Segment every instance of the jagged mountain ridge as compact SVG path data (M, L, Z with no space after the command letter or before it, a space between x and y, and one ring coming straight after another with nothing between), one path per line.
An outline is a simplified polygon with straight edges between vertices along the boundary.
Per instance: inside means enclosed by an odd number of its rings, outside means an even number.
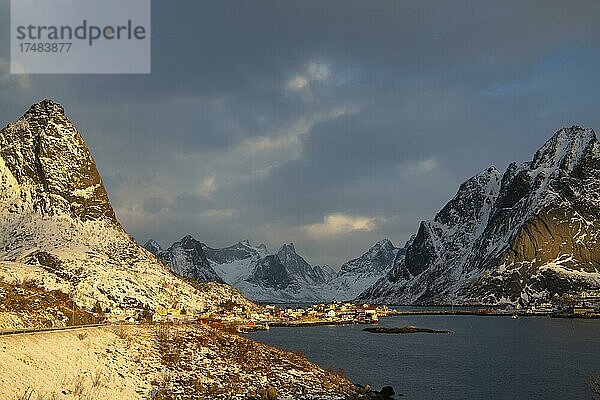
M150 240L143 246L148 250L164 261L167 266L177 275L182 276L201 282L210 282L225 283L221 277L216 273L208 260L204 251L204 245L189 235L187 235L179 241L174 243L167 249L163 250L159 244L153 240Z
M322 267L311 267L304 258L297 254L293 244L284 244L276 254L270 254L265 245L252 246L247 240L222 249L205 248L207 256L214 268L224 281L235 287L250 298L262 302L294 302L321 301L320 289L323 284L329 276L327 269Z
M308 301L317 299L312 288L302 285L288 270L276 254L270 254L265 245L253 246L247 240L222 249L213 249L206 247L206 253L211 264L217 273L222 277L224 281L235 287L251 299L262 302L285 302Z
M313 267L301 256L297 254L293 243L283 244L277 253L278 258L285 267L289 274L297 280L310 285L322 285L328 282L331 278L331 269L327 266L322 267L318 266Z
M152 239L149 239L143 246L146 250L150 251L152 254L157 255L163 250L162 246L159 243Z
M455 302L488 304L544 301L567 292L600 287L600 252L597 245L600 209L600 146L593 130L574 126L559 131L537 151L532 161L519 165L513 162L503 175L491 167L462 184L456 195L436 216L433 221L423 221L413 242L407 246L405 257L397 261L389 273L360 295L357 300L393 303L444 303Z
M224 248L213 248L197 241L190 236L188 240L193 240L203 250L207 263L197 256L195 271L204 271L204 279L221 280L235 287L248 297L263 302L292 302L321 301L324 287L336 273L328 266L312 266L301 256L296 251L293 243L288 243L281 246L277 253L271 254L263 243L257 246L251 245L249 241L245 240ZM154 240L149 240L144 247L154 252L166 262L174 272L179 273L186 277L195 279L192 273L176 268L173 258Z
M211 267L208 276L212 280L220 279L238 289L249 298L262 302L305 302L339 300L351 300L384 275L394 264L394 260L404 256L404 249L397 248L386 238L377 243L363 255L344 264L338 272L326 265L313 267L297 252L293 243L284 243L275 254L270 254L265 245L254 246L245 240L224 248L213 248L201 243L202 248ZM173 262L157 242L151 239L144 245L147 249L160 256L175 272L194 279L193 274L178 270L173 266ZM196 268L207 271L206 263L198 261Z
M48 99L32 106L17 122L10 124L0 131L0 275L7 281L34 279L49 290L58 289L73 296L78 305L92 307L97 302L108 308L147 306L184 306L188 309L199 309L220 303L223 299L236 298L240 302L250 304L241 294L227 286L215 284L193 285L171 273L156 257L141 247L126 233L117 220L95 163L80 133L65 115L63 107Z
M220 264L225 264L245 259L257 254L262 253L267 251L266 247L263 243L257 247L251 246L248 240L244 240L227 247L218 249L209 247L204 244L204 251L208 258L214 262Z

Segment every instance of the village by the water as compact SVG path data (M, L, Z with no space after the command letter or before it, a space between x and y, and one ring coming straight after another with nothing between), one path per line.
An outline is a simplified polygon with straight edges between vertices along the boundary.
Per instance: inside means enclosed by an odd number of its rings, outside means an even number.
M271 327L288 327L351 324L378 324L380 318L408 315L449 315L501 316L516 318L534 316L544 316L560 318L600 318L600 291L584 291L580 293L563 296L552 301L532 306L522 307L518 305L501 307L464 306L408 307L392 307L385 305L357 304L350 302L335 301L326 303L299 305L271 304L265 305L258 310L253 310L232 300L223 301L218 308L191 312L184 309L159 306L153 311L146 309L134 311L117 308L98 316L114 322L140 323L145 322L200 323L231 327L238 332L245 333L260 330L267 330Z

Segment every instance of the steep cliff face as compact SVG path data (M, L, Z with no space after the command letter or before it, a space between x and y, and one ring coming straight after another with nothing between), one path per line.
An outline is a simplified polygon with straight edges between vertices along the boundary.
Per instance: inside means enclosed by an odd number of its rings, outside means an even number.
M0 131L0 155L7 170L2 179L8 181L8 171L15 180L14 184L10 186L0 196L14 207L12 212L25 211L28 206L44 215L67 214L82 221L103 219L113 224L118 225L101 178L94 161L79 132L65 116L63 107L48 100L32 106L21 119ZM22 201L8 201L7 195L15 195L18 191Z
M317 266L313 267L301 256L297 254L293 243L292 243L282 245L282 246L277 253L278 258L285 267L289 274L296 280L304 284L311 285L322 285L328 281L331 277L329 269Z
M268 255L257 263L252 273L248 279L249 282L256 283L265 288L278 289L283 290L295 282L286 268L282 263L277 255Z
M422 222L413 243L407 246L404 259L398 261L389 274L359 296L360 300L399 303L432 303L455 302L495 303L540 301L567 292L600 287L600 260L597 243L600 211L600 146L592 130L575 126L560 130L537 151L532 161L521 165L511 164L502 176L495 168L489 168L461 185L457 194L436 216L434 220Z
M463 291L467 298L480 298L484 301L491 302L507 299L521 299L525 301L534 301L539 298L546 299L556 294L594 288L599 286L600 253L597 243L600 225L600 145L593 130L575 126L558 132L537 151L532 161L520 166L512 164L504 176L496 210L478 245L479 252L488 255L480 258L470 257L468 268L487 272L470 289Z
M125 232L117 220L94 161L80 134L66 116L62 106L48 100L35 105L20 119L0 131L0 275L9 280L35 279L49 289L59 289L74 296L79 305L93 306L97 301L109 308L145 305L153 307L159 304L167 306L180 305L193 309L221 302L222 298L238 297L242 303L246 301L238 292L226 286L211 284L193 286L172 274L156 257L140 246Z

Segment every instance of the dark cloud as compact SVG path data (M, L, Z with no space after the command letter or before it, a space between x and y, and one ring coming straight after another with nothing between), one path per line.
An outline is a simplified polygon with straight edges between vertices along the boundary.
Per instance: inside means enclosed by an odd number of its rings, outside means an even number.
M312 262L334 264L358 255L384 236L401 245L416 230L421 219L430 218L455 192L459 183L492 163L502 170L511 160L524 161L557 129L576 123L599 128L597 90L600 86L599 1L505 1L501 2L447 1L229 1L152 1L152 75L43 75L20 77L8 75L9 1L0 0L0 32L6 39L0 42L0 119L5 122L18 118L30 104L48 96L63 103L93 152L119 216L126 228L142 242L151 236L166 245L189 233L216 247L247 238L254 242L265 242L275 251L281 242L295 242Z

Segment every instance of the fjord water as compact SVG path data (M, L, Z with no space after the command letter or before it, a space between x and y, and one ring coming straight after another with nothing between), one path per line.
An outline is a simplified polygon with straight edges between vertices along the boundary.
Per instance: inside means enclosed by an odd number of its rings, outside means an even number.
M293 328L277 328L251 334L252 339L293 351L302 350L310 360L326 368L341 369L356 383L371 384L375 389L388 384L408 399L488 399L492 400L537 399L593 399L593 395L584 382L591 374L600 374L600 320L557 319L546 317L524 317L518 318L484 316L401 316L380 319L380 326L404 326L409 325L442 330L451 330L453 334L375 334L361 331L365 325L328 326Z

